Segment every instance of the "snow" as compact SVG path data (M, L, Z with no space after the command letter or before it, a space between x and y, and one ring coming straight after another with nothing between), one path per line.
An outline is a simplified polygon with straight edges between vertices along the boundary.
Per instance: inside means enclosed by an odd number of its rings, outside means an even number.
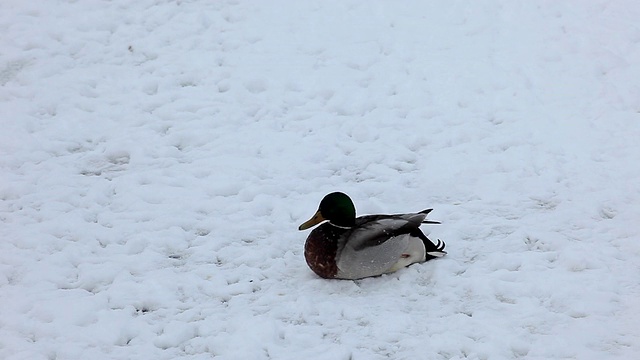
M0 310L0 359L633 359L640 351L640 180L640 5L632 0L567 2L513 1L269 1L5 1L0 4ZM448 256L388 275L356 281L326 281L307 269L302 252L306 233L296 227L312 215L323 195L338 189L352 196L359 214L413 212L434 207L431 217L444 223L422 228L447 243Z

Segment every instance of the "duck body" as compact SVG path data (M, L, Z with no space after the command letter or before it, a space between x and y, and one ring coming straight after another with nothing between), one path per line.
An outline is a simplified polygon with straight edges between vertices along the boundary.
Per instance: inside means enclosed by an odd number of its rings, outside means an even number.
M423 262L445 255L444 248L445 244L439 240L437 244L432 243L419 228L422 223L439 223L434 221L425 220L427 215L432 209L425 210L417 213L388 215L368 215L355 218L355 208L347 195L340 193L333 193L326 196L316 214L312 219L300 226L301 231L325 220L329 220L313 230L306 240L304 253L307 264L317 275L324 278L347 279L357 279L390 273L415 263ZM329 210L327 206L334 205L337 200L350 203L353 211L346 205L342 207L349 211L338 210L341 219L337 219L335 211ZM327 213L335 219L326 219L323 213ZM330 201L325 202L328 197Z

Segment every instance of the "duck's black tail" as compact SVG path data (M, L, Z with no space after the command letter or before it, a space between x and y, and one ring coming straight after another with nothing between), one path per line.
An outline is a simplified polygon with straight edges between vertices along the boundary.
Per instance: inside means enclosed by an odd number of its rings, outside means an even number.
M418 230L419 232L418 236L422 239L425 246L426 252L426 257L425 261L441 257L447 254L444 250L446 244L442 240L438 239L435 245L422 231ZM420 212L420 213L425 215L425 219L421 223L430 224L440 224L439 221L430 220L426 220L426 216L434 209L427 209Z
M426 241L422 240L425 244L426 252L426 261L437 258L442 257L448 253L444 251L445 245L445 243L439 239L437 240L437 244L433 244L427 237Z

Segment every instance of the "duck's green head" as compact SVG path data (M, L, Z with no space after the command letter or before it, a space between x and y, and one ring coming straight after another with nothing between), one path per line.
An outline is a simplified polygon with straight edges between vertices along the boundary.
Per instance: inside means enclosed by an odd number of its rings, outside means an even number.
M339 192L335 192L327 195L323 198L316 213L311 219L300 225L299 230L305 230L325 220L329 220L333 224L338 226L349 227L354 225L356 212L354 204L347 194Z

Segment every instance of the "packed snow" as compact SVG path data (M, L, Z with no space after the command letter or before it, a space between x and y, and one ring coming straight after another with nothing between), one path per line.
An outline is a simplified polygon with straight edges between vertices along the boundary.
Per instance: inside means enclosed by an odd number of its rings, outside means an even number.
M545 1L342 1L68 0L1 1L0 6L0 359L8 359L498 359L635 359L640 353L640 5L633 0ZM307 268L302 252L307 233L296 228L313 214L323 196L333 191L347 192L361 214L400 213L435 208L430 217L443 223L421 227L433 238L446 241L448 256L390 274L356 281L321 280Z

